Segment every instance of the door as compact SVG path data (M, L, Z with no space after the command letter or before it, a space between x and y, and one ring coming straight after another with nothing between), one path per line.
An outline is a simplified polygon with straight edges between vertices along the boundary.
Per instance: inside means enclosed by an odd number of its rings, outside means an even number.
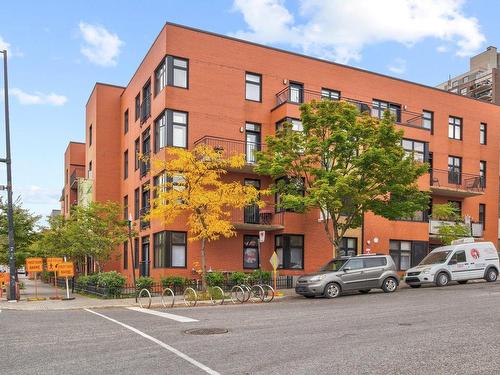
M357 259L351 258L346 264L343 269L348 268L350 269L340 273L339 276L343 282L342 289L345 290L354 290L367 288L364 272L364 268L363 259Z
M249 205L251 206L246 206L244 209L244 223L255 224L260 224L260 214L259 207L256 205ZM245 186L254 186L256 190L260 190L260 180L252 179L245 179L244 182Z
M256 151L261 151L261 138L260 125L247 123L246 126L245 152L246 156L246 160L247 164L256 164Z
M141 260L140 275L143 276L149 276L150 274L150 250L149 237L143 237L142 242L141 252L141 256L142 262Z
M486 262L486 258L492 258L487 256L487 251L488 249L481 245L477 245L472 248L466 250L466 255L469 265L469 273L468 277L472 279L473 278L483 278L484 276L487 260Z
M413 241L412 244L412 256L411 267L414 267L418 265L428 253L428 243L423 241Z
M371 257L363 259L364 265L364 271L362 275L364 280L364 285L368 288L377 288L379 285L379 281L381 278L385 268L387 265L387 261L385 257Z
M464 280L470 278L470 270L466 255L465 250L457 250L452 256L448 262L448 268L452 275L452 280Z
M289 90L289 94L290 96L289 101L293 103L302 103L303 101L303 85L298 83L290 83Z

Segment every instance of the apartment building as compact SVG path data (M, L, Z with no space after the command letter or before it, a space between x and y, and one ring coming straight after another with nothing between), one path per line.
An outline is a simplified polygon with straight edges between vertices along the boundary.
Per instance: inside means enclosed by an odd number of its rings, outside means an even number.
M70 142L67 147L64 154L64 185L60 198L61 208L60 210L62 215L68 216L72 206L78 204L78 178L85 178L85 154L86 149L84 143L76 142Z
M493 103L500 105L500 53L497 52L497 48L493 46L489 46L486 50L479 54L470 58L470 66L469 71L455 77L451 78L437 86L437 87L450 92Z
M301 129L299 104L314 99L346 100L379 118L387 108L396 116L398 128L404 131L403 146L420 160L430 162L431 170L418 181L420 187L431 192L432 203L455 202L471 226L475 237L498 242L499 148L497 125L500 119L499 106L415 83L179 25L166 23L126 87L97 83L86 106L85 175L81 184L92 188L82 195L94 200L115 200L123 205L124 217L131 215L139 234L133 241L136 264L132 264L126 242L106 268L130 275L133 266L139 268L141 274L158 278L165 275L192 276L200 257L200 243L188 241L184 219L180 219L167 227L158 221L147 222L141 218L150 208L151 189L162 178L151 171L151 166L137 158L141 154L160 157L164 147L192 148L199 144L211 145L230 153L246 154L246 167L229 172L227 178L264 189L272 183L271 178L253 173L254 151L262 148L266 136L273 135L283 121L291 121L297 131ZM231 220L237 232L236 237L210 242L207 249L207 268L224 271L250 271L256 268L271 269L269 258L275 250L278 254L281 274L295 275L316 270L332 257L332 249L324 232L319 211L314 210L304 214L281 210L275 206L280 197L266 197L267 206L262 209L251 207L231 212ZM429 212L425 210L406 220L390 221L366 212L363 227L349 232L340 253L352 255L368 251L391 254L402 271L417 263L433 247L437 246L436 229L440 223L429 219ZM258 231L266 231L266 240L258 247Z

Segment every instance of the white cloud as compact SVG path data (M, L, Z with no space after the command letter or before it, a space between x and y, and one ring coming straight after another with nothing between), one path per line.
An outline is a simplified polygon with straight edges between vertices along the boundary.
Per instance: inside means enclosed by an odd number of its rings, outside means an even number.
M46 94L39 92L32 93L28 93L18 88L12 88L9 92L12 96L16 97L20 104L25 105L44 105L61 106L65 104L68 100L66 96L60 95L54 93L50 93Z
M299 0L299 14L303 22L299 22L287 8L284 0L234 0L234 9L242 13L249 30L237 31L234 36L262 43L280 43L299 47L306 53L346 63L351 60L360 61L363 48L367 45L385 42L395 42L410 46L429 37L455 45L455 53L460 56L469 56L478 50L485 41L477 19L464 14L464 0L328 0Z
M92 63L103 66L115 66L117 63L117 58L120 52L120 47L125 43L119 39L118 35L110 32L104 27L97 25L92 25L84 22L80 22L79 27L81 35L85 42L85 44L81 47L80 52L89 59Z
M7 50L9 52L10 47L10 43L9 43L6 41L0 36L0 50Z
M400 75L405 73L407 68L406 64L406 60L405 60L401 58L396 58L393 62L392 64L388 65L388 67L387 68L392 72Z

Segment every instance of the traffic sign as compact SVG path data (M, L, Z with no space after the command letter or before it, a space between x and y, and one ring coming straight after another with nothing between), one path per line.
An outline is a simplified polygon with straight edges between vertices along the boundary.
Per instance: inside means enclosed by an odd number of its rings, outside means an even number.
M266 233L265 231L259 231L259 242L262 243L265 241L265 237Z
M26 271L29 272L39 272L43 271L43 259L39 257L36 257L32 258L26 258Z
M63 262L58 264L57 269L58 276L63 277L70 277L74 276L74 267L73 262Z
M9 283L10 279L10 274L6 272L2 272L1 274L0 272L0 284L5 283L5 284Z
M275 272L278 266L278 257L276 252L274 252L269 261L273 267L273 269Z
M51 258L47 258L47 271L52 272L57 271L57 265L64 262L63 258L55 257L49 257Z

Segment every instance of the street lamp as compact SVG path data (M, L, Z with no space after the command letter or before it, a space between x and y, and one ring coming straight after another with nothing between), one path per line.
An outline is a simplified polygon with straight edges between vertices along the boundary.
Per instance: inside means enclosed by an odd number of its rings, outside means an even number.
M4 72L4 90L5 122L6 144L6 155L5 159L0 159L0 162L6 163L7 169L7 183L6 187L7 193L7 203L8 207L7 211L8 227L9 257L10 278L9 283L9 301L16 301L16 277L17 271L15 259L14 227L13 212L12 189L11 155L10 144L9 108L8 97L8 85L7 62L7 50L0 50L0 53L3 54Z
M132 265L132 274L134 287L135 301L138 302L136 286L135 267L136 264L135 257L133 249L132 240L132 216L129 212L128 221L128 234L130 249Z

